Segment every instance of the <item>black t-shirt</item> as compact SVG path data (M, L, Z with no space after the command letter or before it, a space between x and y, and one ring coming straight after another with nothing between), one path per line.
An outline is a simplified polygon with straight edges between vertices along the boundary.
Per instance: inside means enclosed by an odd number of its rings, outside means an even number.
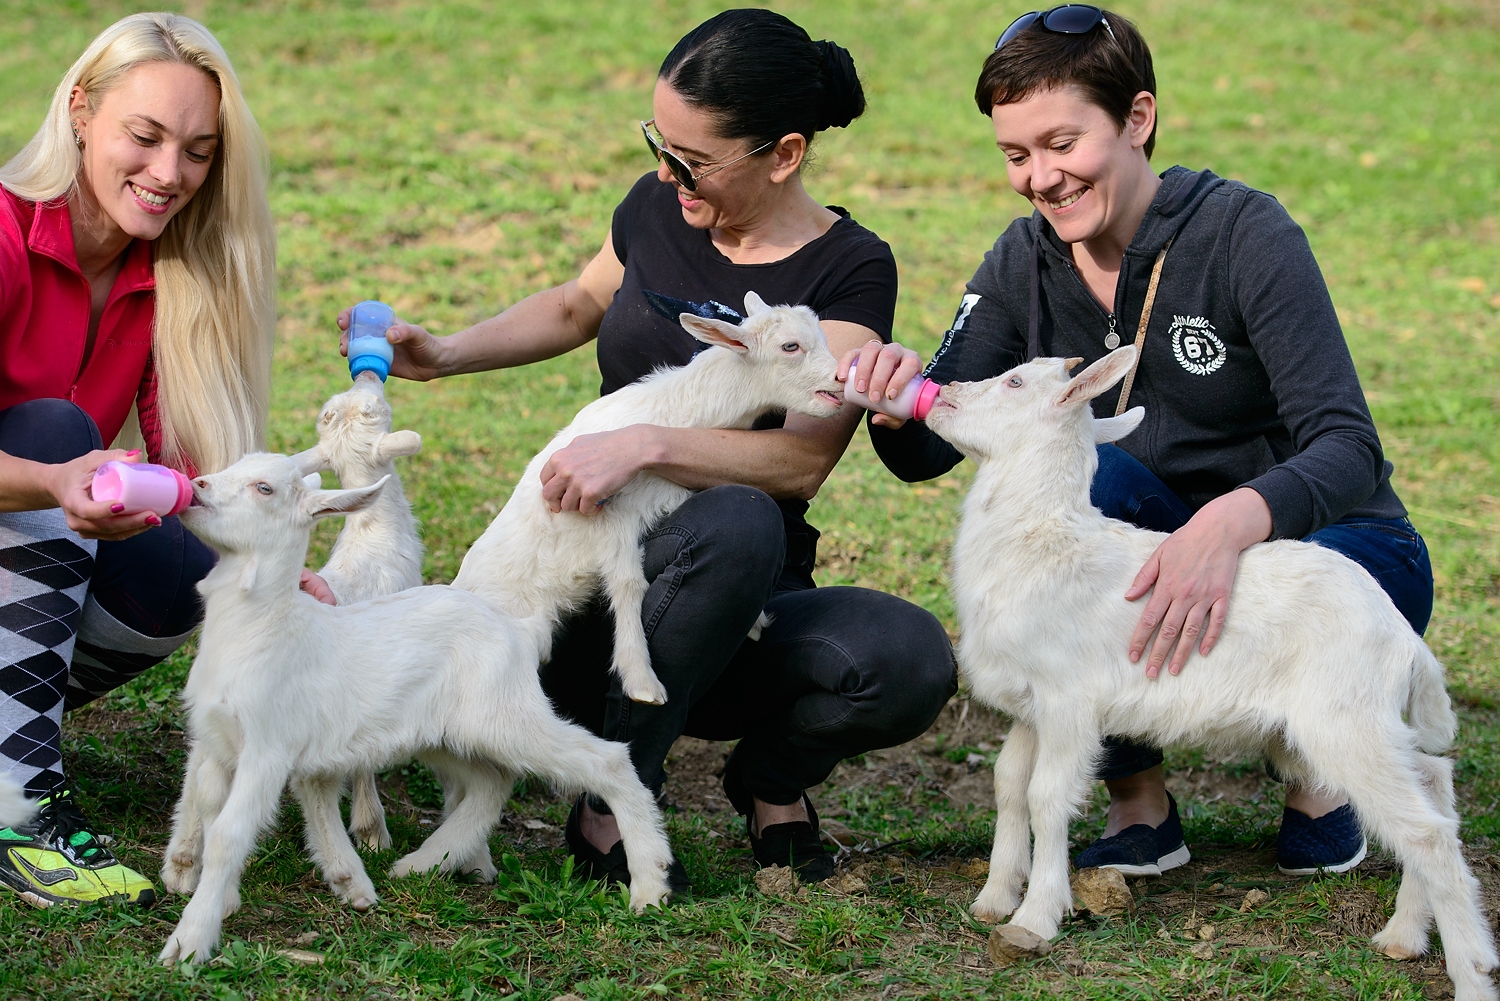
M642 176L615 211L612 224L613 249L625 268L623 280L599 327L597 350L602 396L640 379L658 367L685 365L704 345L682 329L679 322L654 309L644 293L649 291L695 303L718 303L743 313L745 293L753 290L771 305L807 305L823 320L847 321L867 326L883 339L890 341L897 295L897 268L889 246L835 205L829 207L841 216L826 233L780 261L764 264L734 264L715 247L708 231L693 228L684 220L674 185L662 184L654 173ZM806 523L807 501L780 500L787 530L787 557L783 585L810 586L818 533ZM770 414L756 423L756 428L779 427L783 418Z

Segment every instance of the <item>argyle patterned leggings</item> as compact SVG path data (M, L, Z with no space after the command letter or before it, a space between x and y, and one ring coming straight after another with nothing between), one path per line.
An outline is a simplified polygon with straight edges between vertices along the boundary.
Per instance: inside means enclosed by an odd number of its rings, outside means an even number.
M87 541L68 529L61 509L0 513L0 770L11 774L35 798L62 784L61 724L63 712L82 705L127 682L169 655L186 640L201 618L201 604L194 586L214 564L214 554L171 517L161 526L120 542ZM69 401L41 399L0 411L0 452L45 463L62 463L101 447L99 431L85 412Z

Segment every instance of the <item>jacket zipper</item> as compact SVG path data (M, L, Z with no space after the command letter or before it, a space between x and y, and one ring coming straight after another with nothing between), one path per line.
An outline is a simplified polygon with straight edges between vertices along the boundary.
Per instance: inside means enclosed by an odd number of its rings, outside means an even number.
M1106 310L1102 307L1084 282L1071 261L1065 261L1068 270L1074 276L1087 299L1108 320L1108 330L1104 340L1105 347L1109 350L1113 350L1119 346L1120 340L1117 330L1117 317L1115 312Z

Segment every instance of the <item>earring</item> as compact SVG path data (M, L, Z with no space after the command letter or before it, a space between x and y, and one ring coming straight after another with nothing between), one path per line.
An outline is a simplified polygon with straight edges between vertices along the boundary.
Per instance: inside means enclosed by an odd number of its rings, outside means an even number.
M71 123L73 136L75 140L75 144L80 148L82 147L82 139L80 135L76 121Z

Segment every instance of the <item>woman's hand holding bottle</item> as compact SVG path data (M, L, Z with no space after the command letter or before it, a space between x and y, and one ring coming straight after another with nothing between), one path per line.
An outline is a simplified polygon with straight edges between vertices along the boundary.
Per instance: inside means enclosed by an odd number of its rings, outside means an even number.
M914 382L926 382L921 379L922 363L918 353L895 342L887 343L872 339L859 348L845 353L839 364L837 377L846 383L845 398L871 409L879 408L871 422L892 429L901 427L908 418L894 415L904 412L919 419L925 416L926 410L919 408L914 413L904 406L889 406L899 401L908 403L902 396ZM913 391L912 405L917 405L922 391L921 387ZM934 388L925 395L936 396Z
M446 360L442 339L431 334L420 326L403 322L396 316L384 336L392 349L389 371L391 375L414 381L429 381L444 374ZM336 322L343 333L340 344L340 353L346 357L349 352L349 331L354 307L349 307L340 312Z

